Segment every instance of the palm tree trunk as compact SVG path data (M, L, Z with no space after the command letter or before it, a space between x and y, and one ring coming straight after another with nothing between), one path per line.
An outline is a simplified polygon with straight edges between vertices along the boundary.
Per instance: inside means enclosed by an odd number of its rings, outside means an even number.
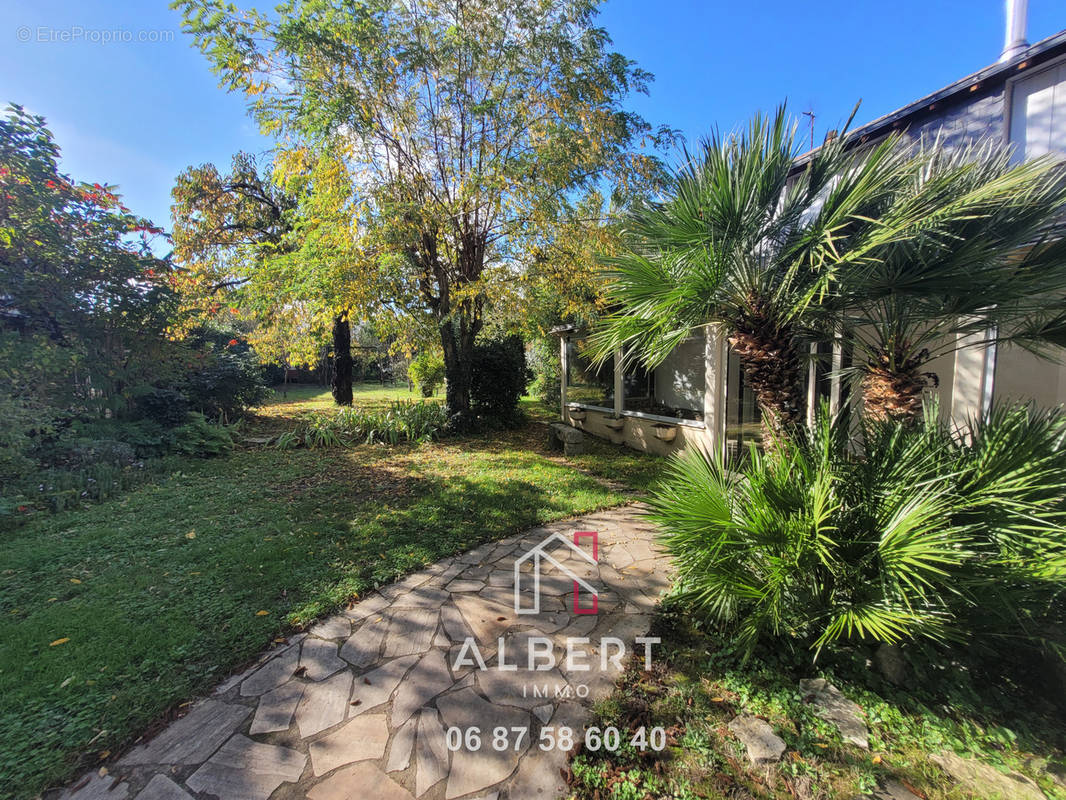
M907 348L903 345L894 353L882 352L866 364L862 380L864 413L874 420L891 421L913 424L921 420L923 409L923 394L928 387L938 385L937 374L921 370L929 360L929 354L926 349L915 355L907 355Z
M804 400L801 387L802 367L794 338L790 330L773 326L766 326L756 330L736 330L729 337L729 343L739 360L748 383L751 387L762 414L764 431L764 447L773 447L778 443L787 441L804 420Z

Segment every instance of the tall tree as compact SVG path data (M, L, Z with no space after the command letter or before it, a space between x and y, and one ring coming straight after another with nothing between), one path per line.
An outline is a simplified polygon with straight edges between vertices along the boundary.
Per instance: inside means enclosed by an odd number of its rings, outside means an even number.
M496 289L512 280L534 247L553 236L552 224L581 195L613 175L621 192L638 191L659 172L658 159L637 149L670 142L671 132L652 128L620 104L629 91L644 91L650 77L611 49L607 33L594 25L595 0L358 0L289 0L275 12L241 11L223 0L178 0L186 26L228 89L245 92L263 129L282 138L291 152L290 175L309 174L322 159L348 179L344 187L322 180L309 182L310 192L334 194L333 211L349 224L329 223L349 239L345 246L319 256L341 261L360 315L433 321L446 362L448 406L459 426L469 420L471 364L474 343ZM306 215L309 228L323 224L321 216Z
M258 343L263 354L308 363L317 357L321 334L315 336L314 327L326 327L323 318L330 320L334 364L332 387L335 400L340 405L352 404L352 378L348 311L340 305L338 286L310 280L294 255L301 247L302 238L296 224L297 197L273 181L273 164L262 164L253 156L244 152L234 155L229 173L222 173L212 163L183 170L172 189L175 252L181 264L181 286L186 303L210 314L237 298L259 324Z

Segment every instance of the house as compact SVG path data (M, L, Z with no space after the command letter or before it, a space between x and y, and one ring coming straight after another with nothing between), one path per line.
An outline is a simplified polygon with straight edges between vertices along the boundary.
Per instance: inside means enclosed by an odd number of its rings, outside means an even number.
M582 354L583 332L571 327L559 327L562 383L561 418L591 434L643 450L667 454L690 446L733 452L759 434L760 415L737 360L722 337L710 326L697 330L652 372L636 367L622 371L609 364L597 371ZM1026 0L1009 0L1006 45L998 62L847 134L854 146L870 145L895 130L914 138L938 136L947 147L959 146L990 137L1013 145L1018 160L1056 152L1066 155L1066 30L1030 46L1025 40ZM938 397L941 414L959 425L986 412L994 401L1022 400L1047 408L1066 403L1066 364L1045 360L1013 346L998 346L987 339L931 361L928 368L937 375L939 385L928 393ZM812 417L819 398L828 398L831 409L853 400L833 372L847 366L847 348L822 345L820 359L813 359L807 379L808 417ZM798 170L807 158L801 155L796 164Z

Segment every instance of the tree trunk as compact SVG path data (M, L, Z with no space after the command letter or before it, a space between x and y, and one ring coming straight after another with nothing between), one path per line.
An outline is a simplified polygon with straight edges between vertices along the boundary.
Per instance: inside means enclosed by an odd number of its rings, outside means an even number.
M334 367L331 385L332 394L336 404L344 406L351 406L353 399L352 377L353 369L353 363L351 355L351 348L350 325L346 314L340 314L335 317L333 325L333 339Z
M474 339L477 325L463 321L458 324L452 319L440 325L441 341L444 355L446 387L446 406L449 417L449 426L458 431L470 430L474 425L473 413L471 407L471 380Z
M740 362L746 378L754 393L763 418L764 448L773 448L776 443L786 441L803 422L805 405L801 387L801 363L791 331L769 326L757 330L735 331L728 339Z
M923 396L926 389L939 383L935 373L921 371L929 359L929 352L924 350L916 355L906 356L906 348L901 348L893 357L888 353L882 353L866 364L862 381L864 412L872 419L884 421L888 420L911 424L920 422L923 412Z

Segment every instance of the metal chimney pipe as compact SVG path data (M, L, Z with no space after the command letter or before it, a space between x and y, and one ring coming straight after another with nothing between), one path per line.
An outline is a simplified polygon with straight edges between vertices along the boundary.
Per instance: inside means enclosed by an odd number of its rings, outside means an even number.
M1007 62L1028 48L1029 44L1026 37L1028 4L1028 0L1006 0L1006 29L1004 49L999 59L1000 62Z

